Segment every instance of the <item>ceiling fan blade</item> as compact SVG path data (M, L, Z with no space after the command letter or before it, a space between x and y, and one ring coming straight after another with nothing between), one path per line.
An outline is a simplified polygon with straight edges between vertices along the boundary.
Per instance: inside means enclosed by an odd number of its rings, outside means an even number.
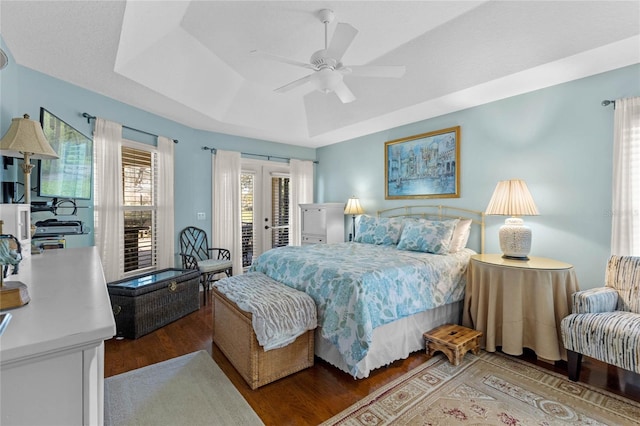
M338 96L342 103L349 103L355 100L356 98L355 96L344 82L340 80L340 82L335 84L333 88L334 93Z
M345 70L351 70L344 73L355 76L371 77L392 78L400 78L405 74L406 70L406 66L371 66L365 65L363 66L353 66L345 67ZM342 69L339 70L342 72Z
M315 74L310 74L306 76L296 80L283 86L276 89L273 91L280 93L284 93L289 91L295 88L307 83L311 81Z
M305 63L291 59L276 55L256 50L252 50L250 54L266 59L288 64L313 70L315 71L317 69L311 64Z
M335 30L330 44L327 49L327 56L336 59L338 63L353 41L358 32L359 31L349 24L345 23L338 23Z

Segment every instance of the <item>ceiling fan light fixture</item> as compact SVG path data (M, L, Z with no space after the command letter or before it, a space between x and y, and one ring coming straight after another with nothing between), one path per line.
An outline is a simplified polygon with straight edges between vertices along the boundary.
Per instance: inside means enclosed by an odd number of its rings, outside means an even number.
M342 81L343 77L341 73L332 70L327 68L316 72L315 85L317 90L323 93L328 93L332 92L337 85Z

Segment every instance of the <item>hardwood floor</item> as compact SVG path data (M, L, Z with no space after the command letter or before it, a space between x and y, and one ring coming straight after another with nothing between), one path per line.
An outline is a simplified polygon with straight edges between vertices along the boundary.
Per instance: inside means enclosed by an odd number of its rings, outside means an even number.
M426 355L422 352L415 353L405 360L399 360L389 366L375 370L366 380L356 380L317 358L313 367L255 390L251 390L227 359L212 342L212 302L199 310L154 332L135 340L108 340L105 346L105 378L199 350L206 350L213 358L260 417L266 425L316 425L338 413L382 386L426 361ZM584 357L581 381L640 402L640 375L636 374ZM561 361L556 365L536 360L535 354L528 352L520 358L565 375L566 363Z

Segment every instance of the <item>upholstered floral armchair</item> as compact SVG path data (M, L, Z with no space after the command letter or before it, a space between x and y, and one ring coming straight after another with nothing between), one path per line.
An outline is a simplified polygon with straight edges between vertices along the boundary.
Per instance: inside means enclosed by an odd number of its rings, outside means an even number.
M575 381L579 380L582 354L639 374L640 372L640 257L613 255L608 262L604 287L576 292L573 296L573 313L562 320L561 325L562 338L567 351L569 379Z

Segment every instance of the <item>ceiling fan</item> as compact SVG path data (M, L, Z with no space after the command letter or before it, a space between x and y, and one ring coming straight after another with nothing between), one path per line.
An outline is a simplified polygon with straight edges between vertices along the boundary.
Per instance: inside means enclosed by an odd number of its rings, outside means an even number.
M345 75L369 77L400 78L405 74L405 66L345 66L341 61L342 57L350 46L359 31L348 23L338 23L335 30L330 44L328 44L328 36L327 32L328 24L332 22L335 16L333 11L328 9L321 9L318 16L325 27L325 48L314 53L310 59L310 64L291 59L255 50L250 53L264 58L309 69L315 72L274 90L279 93L284 93L302 85L309 83L315 84L316 89L324 93L334 92L343 103L348 103L356 100L355 96L342 79Z

